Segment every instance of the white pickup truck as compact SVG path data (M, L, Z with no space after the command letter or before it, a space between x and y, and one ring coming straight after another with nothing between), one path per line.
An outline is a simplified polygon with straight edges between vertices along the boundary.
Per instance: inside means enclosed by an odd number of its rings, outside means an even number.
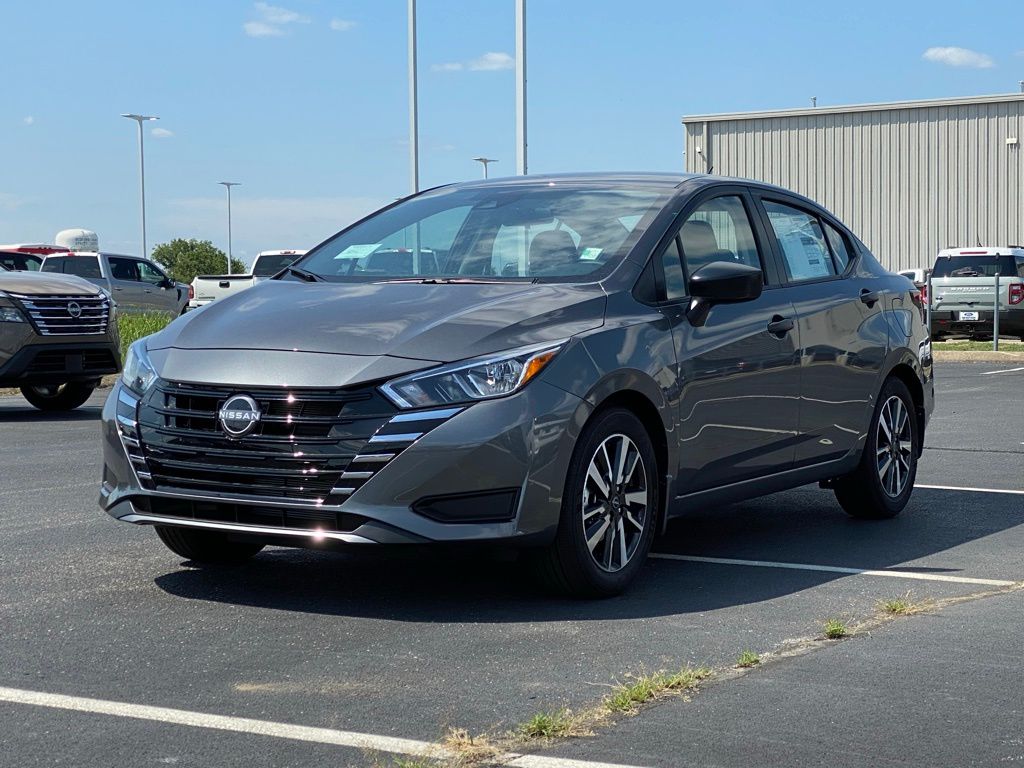
M270 250L260 252L255 259L251 273L226 275L204 275L196 276L189 287L189 296L188 309L191 310L246 289L258 282L276 274L306 253L306 250Z

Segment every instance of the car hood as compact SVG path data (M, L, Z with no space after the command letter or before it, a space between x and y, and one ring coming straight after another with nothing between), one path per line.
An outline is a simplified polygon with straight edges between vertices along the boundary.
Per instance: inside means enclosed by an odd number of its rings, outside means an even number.
M77 276L54 273L44 273L33 271L1 271L0 276L0 291L20 294L41 296L50 295L95 295L101 292L97 286Z
M504 283L425 284L417 283L303 283L270 279L183 316L147 342L149 350L251 350L319 353L352 356L385 356L431 362L448 362L521 346L559 340L603 325L606 295L598 284L583 285Z

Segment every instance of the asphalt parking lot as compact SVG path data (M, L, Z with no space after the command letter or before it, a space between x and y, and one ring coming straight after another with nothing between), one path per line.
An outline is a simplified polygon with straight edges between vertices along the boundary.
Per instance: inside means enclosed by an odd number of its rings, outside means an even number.
M1009 365L943 363L938 370L937 405L912 502L901 518L872 523L848 519L828 492L810 487L705 512L673 523L632 592L608 601L576 602L540 596L517 563L433 554L320 553L270 548L245 565L222 570L194 568L164 548L151 530L116 523L97 509L99 394L73 415L42 416L17 397L0 398L0 748L0 765L144 766L391 765L391 757L439 739L449 727L499 735L541 711L592 706L627 675L691 664L726 670L743 650L803 649L733 679L713 679L689 700L673 699L597 729L593 737L530 745L527 756L503 761L518 766L843 765L997 765L1024 760L1024 665L1020 661L1024 566L1024 372ZM854 624L877 614L878 601L910 592L912 601L940 601L935 611L892 621L838 643L814 642L828 617Z

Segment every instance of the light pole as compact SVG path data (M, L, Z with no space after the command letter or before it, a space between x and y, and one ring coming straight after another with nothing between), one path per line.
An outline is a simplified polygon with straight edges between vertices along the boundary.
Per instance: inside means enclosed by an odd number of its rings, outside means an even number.
M418 125L417 61L416 0L408 0L408 64L410 155L410 179L411 193L416 194L419 189Z
M227 274L232 275L232 231L231 208L231 187L241 184L237 182L232 182L222 181L218 183L226 188L227 196L228 230L228 243Z
M516 46L515 60L516 76L516 175L527 175L527 125L526 68L526 17L525 0L516 0L515 30Z
M144 137L142 123L146 121L154 121L159 119L158 117L138 114L124 113L120 116L137 121L138 128L140 167L141 209L142 239L142 257L147 258L149 254L147 249L146 228L145 185L144 164Z
M485 157L479 157L473 158L473 160L482 164L483 168L483 178L486 179L488 178L488 165L491 163L498 162L498 160Z

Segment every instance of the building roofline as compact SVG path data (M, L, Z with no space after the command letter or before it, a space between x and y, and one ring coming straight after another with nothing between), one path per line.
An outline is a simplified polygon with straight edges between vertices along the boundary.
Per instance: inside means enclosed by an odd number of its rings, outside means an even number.
M928 108L1012 102L1024 102L1024 93L1007 93L981 96L871 103L832 106L724 113L689 115L682 118L682 123L716 122L720 121L794 117L845 113Z

